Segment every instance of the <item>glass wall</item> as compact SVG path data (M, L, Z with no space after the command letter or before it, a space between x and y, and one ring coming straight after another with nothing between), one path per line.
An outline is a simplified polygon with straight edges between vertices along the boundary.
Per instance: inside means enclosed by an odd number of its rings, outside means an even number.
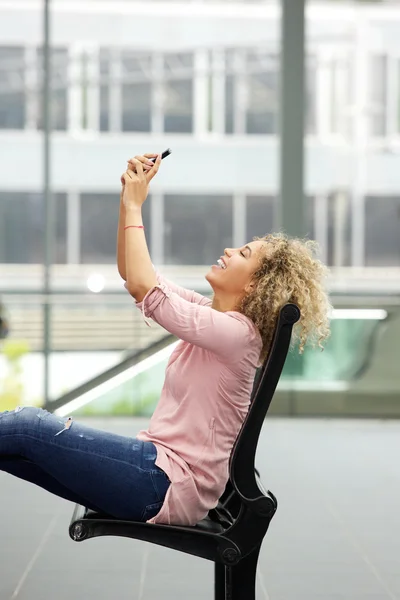
M43 57L41 48L29 46L0 46L0 129L42 129L42 103L41 86ZM68 53L67 48L54 47L51 52L52 86L51 102L52 126L54 130L66 130L68 113L67 98L68 83L67 79L68 67Z
M164 261L167 264L209 265L214 263L226 247L232 247L232 198L228 196L174 195L165 195L165 215L164 246L165 250Z
M2 92L0 96L0 125L1 129L21 129L24 127L25 119L26 102L24 86L24 47L14 47L0 46L0 79Z
M222 248L233 245L233 193L229 195L166 194L160 197L166 214L163 222L164 252L159 262L167 264L184 264L207 265L221 254ZM78 207L71 206L69 210L78 212L68 226L68 193L55 193L55 239L54 264L67 263L67 234L77 242L80 263L101 264L114 263L119 199L118 193L106 194L100 191L80 194ZM39 263L43 262L44 242L44 206L42 193L36 192L0 191L0 263ZM365 265L375 267L400 267L400 197L366 196L365 201ZM351 266L351 196L345 192L330 193L325 199L307 196L306 201L306 234L311 238L315 237L315 221L316 203L323 203L326 211L326 248L327 264L334 266ZM246 241L256 236L262 236L275 230L276 207L277 197L249 194L245 198ZM143 206L143 216L148 244L152 245L151 194ZM70 230L79 224L79 230ZM21 213L28 217L21 220Z
M220 50L206 49L201 67L195 52L150 52L100 45L97 51L64 47L52 48L52 126L55 131L95 130L101 135L157 133L196 136L194 123L200 119L199 111L205 111L202 134L220 134L219 115L223 111L223 132L228 140L235 136L275 138L279 129L279 55L274 47L228 48ZM364 58L366 67L364 76L367 110L359 117L355 68L352 51L338 40L332 47L314 46L307 55L305 129L309 140L321 140L321 148L331 148L330 163L335 174L330 184L308 194L318 199L318 207L307 205L308 234L318 238L329 266L348 266L357 263L357 255L366 266L399 266L397 193L368 193L368 161L383 158L389 165L390 155L372 149L377 140L386 140L386 148L399 133L400 60L389 53L368 52ZM42 125L41 98L42 57L40 47L22 46L0 46L0 131L40 130ZM79 262L108 263L114 260L112 232L116 226L115 197L101 189L78 192L80 199L79 218L70 226L64 217L67 211L69 190L64 188L57 193L55 262L69 261L65 248L66 236L80 240ZM178 223L190 227L194 220L201 219L206 206L213 204L217 209L215 229L211 228L194 243L194 251L185 253L185 263L207 264L209 256L232 239L232 209L228 208L237 189L233 188L225 194L172 193L167 189L161 190L167 215L162 225L166 263L180 262L173 247L185 234ZM44 223L39 189L29 193L3 187L0 177L0 197L1 225L6 231L0 243L3 262L40 262L39 246L43 238L38 222ZM273 203L279 192L252 192L248 190L246 212L246 239L274 228ZM23 204L32 218L18 250L6 242L6 236L13 240L21 233L17 215ZM203 104L193 94L198 77L205 77L201 92L207 96ZM363 119L367 146L353 153L360 143L358 118ZM336 143L347 144L348 161L343 163L335 147ZM316 188L317 168L310 165L308 187ZM150 237L150 201L144 208ZM322 221L314 228L315 215L319 208ZM363 216L363 236L359 236L359 214ZM345 185L342 173L346 167L350 171ZM67 227L80 227L79 231L67 233ZM352 208L361 199L360 213ZM86 230L87 223L95 217L91 230Z
M91 96L93 91L99 94L98 119L97 128L102 132L156 132L192 134L195 108L194 83L199 71L195 66L196 52L167 53L143 52L126 48L101 46L95 54L84 50L68 52L68 48L52 48L52 97L53 129L64 130L68 128L68 115L78 107L72 105L71 88L81 96L82 109L92 109ZM216 52L206 49L206 64L208 83L204 91L212 100L222 76L224 105L219 107L225 112L225 134L277 135L279 128L279 56L274 48L255 47L246 49L238 48L227 48L221 51L222 67L213 59ZM41 128L41 100L42 54L40 48L0 46L0 76L4 86L0 100L0 129ZM306 83L306 132L312 134L316 129L316 85L317 63L315 55L309 55L307 62ZM213 130L213 103L209 101L207 121ZM79 121L79 128L87 129L87 118ZM332 107L336 106L336 98L332 96ZM332 65L332 78L336 66Z
M85 193L80 195L80 230L79 234L80 242L80 259L82 263L97 264L115 264L116 258L116 234L118 226L118 218L119 194L106 194L99 192L97 193ZM146 228L146 238L149 245L151 245L151 229L149 221L151 208L151 196L149 196L146 201L143 207L143 222Z
M371 358L371 347L375 344L377 335L383 336L385 324L381 321L373 318L360 319L339 318L332 321L332 338L324 351L306 348L304 354L299 354L296 345L291 349L287 358L272 409L275 414L286 415L288 408L282 401L282 397L287 393L296 395L299 390L314 394L318 391L322 394L348 390L357 386L368 368ZM102 393L100 387L94 400L78 409L77 414L88 416L105 414L151 416L158 402L162 389L168 357L126 382L110 386L111 390ZM382 391L385 392L385 385L382 378ZM321 413L325 410L321 405ZM324 399L320 398L322 405Z
M44 207L43 194L13 191L4 192L0 191L0 263L42 263L44 256L44 241L45 237L44 216ZM67 210L66 193L55 193L54 197L55 213L55 234L54 263L66 263Z
M376 267L386 267L384 266L396 267L400 266L400 196L385 197L367 196L365 205L366 213L366 265Z

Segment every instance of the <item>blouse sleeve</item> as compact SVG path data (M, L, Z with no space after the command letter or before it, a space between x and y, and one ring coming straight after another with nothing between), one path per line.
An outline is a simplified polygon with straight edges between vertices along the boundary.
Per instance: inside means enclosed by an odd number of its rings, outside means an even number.
M150 318L175 336L185 341L213 352L223 359L229 362L241 359L243 355L243 348L254 340L257 335L255 327L250 320L239 312L220 312L210 307L188 301L169 288L164 282L149 290L141 302L136 302L136 306L141 310L145 319Z
M177 294L182 298L189 302L198 304L206 306L212 304L212 300L192 290L190 290L178 285L164 277L164 276L155 269L157 280L160 285L163 284L173 292Z

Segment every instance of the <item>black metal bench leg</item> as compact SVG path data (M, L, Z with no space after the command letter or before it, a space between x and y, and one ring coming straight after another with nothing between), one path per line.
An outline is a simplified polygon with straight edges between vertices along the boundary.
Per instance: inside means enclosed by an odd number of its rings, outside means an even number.
M258 546L252 553L240 561L237 565L230 567L226 567L225 580L225 593L224 600L255 600L256 594L256 576L259 553L261 546Z
M224 564L218 563L214 563L214 600L226 600L225 587L225 572L226 568Z

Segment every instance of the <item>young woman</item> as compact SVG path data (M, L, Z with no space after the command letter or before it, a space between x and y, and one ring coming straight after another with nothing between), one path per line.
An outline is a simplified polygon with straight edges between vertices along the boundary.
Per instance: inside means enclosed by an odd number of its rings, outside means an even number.
M54 494L118 518L172 524L193 525L200 521L217 503L226 486L230 453L247 412L256 369L267 357L280 307L287 302L295 302L301 310L301 318L295 328L301 352L307 340L321 344L329 335L329 303L324 287L326 269L313 255L315 243L286 237L282 233L258 238L239 248L227 248L205 276L214 292L212 299L173 284L154 270L147 247L141 212L148 193L148 185L160 167L161 156L149 154L131 159L122 178L117 250L118 270L148 325L152 319L181 340L169 359L160 399L148 427L135 437L125 437L86 427L71 420L64 421L44 410L28 407L0 414L0 469L40 486Z

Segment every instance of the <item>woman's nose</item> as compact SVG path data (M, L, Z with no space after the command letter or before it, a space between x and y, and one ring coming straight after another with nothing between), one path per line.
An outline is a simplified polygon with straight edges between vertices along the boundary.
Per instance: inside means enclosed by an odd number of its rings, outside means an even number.
M229 248L225 248L224 253L225 254L228 256L230 256L232 252L232 249Z

